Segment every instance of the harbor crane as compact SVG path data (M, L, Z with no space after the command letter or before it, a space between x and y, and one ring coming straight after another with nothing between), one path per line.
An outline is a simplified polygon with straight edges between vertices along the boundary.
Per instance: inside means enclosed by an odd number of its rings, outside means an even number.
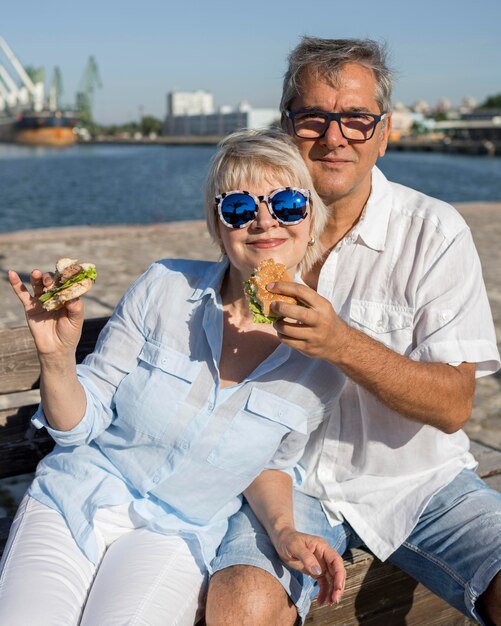
M88 124L92 122L92 112L93 98L95 90L102 87L98 66L94 56L90 56L89 58L79 85L79 89L76 95L76 102L80 117L81 122Z
M63 91L62 80L62 76L60 68L57 65L54 70L49 91L49 95L48 102L50 111L55 111L61 108L61 98Z
M4 83L9 90L11 99L16 101L16 104L25 105L31 100L35 111L42 111L44 104L44 84L42 80L34 83L4 39L0 36L0 48L4 53L20 79L22 83L22 87L18 87L1 64L0 67L0 75Z

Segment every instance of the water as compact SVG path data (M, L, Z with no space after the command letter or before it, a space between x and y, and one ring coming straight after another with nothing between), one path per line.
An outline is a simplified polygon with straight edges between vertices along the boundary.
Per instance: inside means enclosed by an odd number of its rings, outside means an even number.
M24 147L0 144L0 232L44 227L101 224L141 224L203 218L202 190L209 160L215 150L214 146L115 146L79 145L63 150ZM488 201L501 201L501 159L478 156L392 152L379 161L379 166L389 178L449 202Z

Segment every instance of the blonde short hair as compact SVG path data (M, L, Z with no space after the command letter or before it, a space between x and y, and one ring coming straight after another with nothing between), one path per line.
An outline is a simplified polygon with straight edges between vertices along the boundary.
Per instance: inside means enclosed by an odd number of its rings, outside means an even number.
M300 264L300 269L306 272L322 255L324 250L320 242L320 235L327 221L328 209L316 192L308 169L291 137L278 128L265 130L245 130L234 132L221 141L211 162L205 185L205 206L207 227L212 239L220 245L219 229L221 225L217 213L215 200L216 196L228 190L245 188L247 186L257 186L267 177L272 177L282 182L284 186L298 187L310 190L311 234L315 242L308 247L304 257Z

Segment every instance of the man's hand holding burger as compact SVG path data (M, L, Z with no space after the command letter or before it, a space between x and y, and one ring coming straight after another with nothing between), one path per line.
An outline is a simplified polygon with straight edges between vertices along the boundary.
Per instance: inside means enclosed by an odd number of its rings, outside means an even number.
M267 285L267 290L294 298L304 306L275 301L271 305L271 311L280 319L274 323L280 339L284 343L310 357L325 360L336 364L342 361L342 356L349 344L349 336L352 329L337 315L330 302L308 286L292 282L279 281Z

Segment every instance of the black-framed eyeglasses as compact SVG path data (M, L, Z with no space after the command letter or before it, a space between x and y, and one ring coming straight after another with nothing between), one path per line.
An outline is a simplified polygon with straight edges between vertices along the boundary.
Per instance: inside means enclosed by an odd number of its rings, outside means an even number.
M386 112L380 115L362 112L331 113L319 110L303 110L295 112L285 110L285 115L291 120L294 132L298 137L306 139L316 139L324 136L331 122L335 121L338 123L342 136L347 140L351 142L364 142L369 140L373 137L377 124L387 116Z

